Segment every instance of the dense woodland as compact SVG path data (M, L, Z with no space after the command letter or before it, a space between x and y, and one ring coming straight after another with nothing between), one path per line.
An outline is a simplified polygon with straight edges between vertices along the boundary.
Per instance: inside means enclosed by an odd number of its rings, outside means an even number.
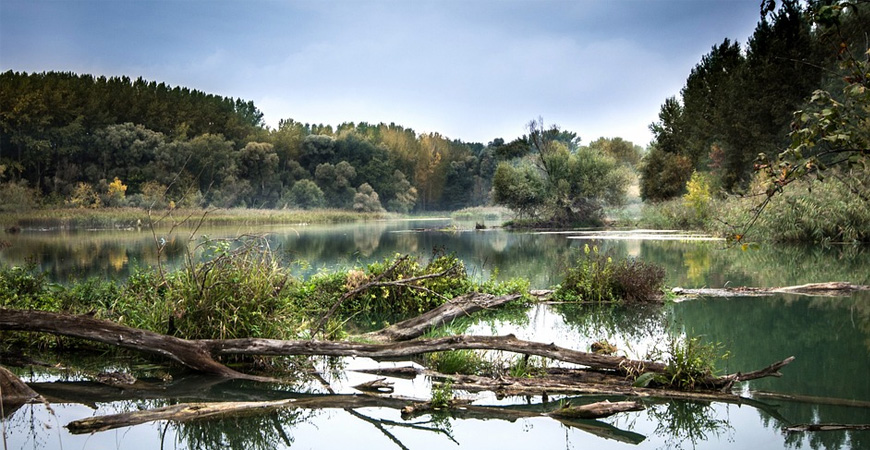
M495 139L487 145L451 140L437 133L418 134L414 130L393 124L344 123L335 127L283 120L275 130L264 126L261 113L252 102L215 96L192 90L139 79L98 77L55 72L32 74L7 71L0 76L0 164L7 197L34 195L47 204L85 206L166 206L170 202L190 206L298 207L303 208L329 207L370 211L385 209L400 212L456 209L489 203L493 177L498 163L528 152L528 148L515 154L505 148L504 139ZM611 140L601 139L592 143L603 149ZM523 139L512 142L511 150L523 145ZM564 133L574 142L580 142L573 133Z
M679 97L668 98L661 107L658 121L651 125L654 137L642 170L641 195L646 200L660 201L682 195L693 172L704 173L713 186L727 193L745 192L755 171L759 153L772 161L793 143L795 130L805 125L796 119L795 112L810 109L812 95L817 89L829 92L842 103L844 84L860 84L867 81L849 78L855 67L844 67L848 64L867 59L870 6L866 1L850 2L785 0L778 5L766 0L761 3L761 18L745 47L729 39L712 47L691 72ZM854 123L858 128L869 124Z
M141 79L99 77L60 72L34 73L4 72L0 77L0 210L22 209L38 205L87 207L110 206L166 207L337 208L360 211L423 212L492 204L508 206L531 225L564 226L599 223L605 207L621 205L636 170L640 175L640 196L649 203L683 197L693 210L668 218L666 226L711 228L712 199L748 192L756 173L765 171L768 197L807 174L820 175L826 164L843 162L844 151L859 154L843 177L859 181L832 188L865 200L863 209L870 215L870 169L868 165L868 39L870 2L763 0L757 27L745 46L728 39L712 47L691 72L679 96L665 100L657 121L650 126L655 138L647 150L619 138L600 138L584 146L576 133L532 119L522 137L509 142L497 137L487 144L462 142L436 133L419 133L395 124L344 123L335 127L282 120L276 128L267 127L254 103ZM864 240L867 219L849 213L857 208L843 200L850 239ZM841 239L844 233L834 230L832 239Z

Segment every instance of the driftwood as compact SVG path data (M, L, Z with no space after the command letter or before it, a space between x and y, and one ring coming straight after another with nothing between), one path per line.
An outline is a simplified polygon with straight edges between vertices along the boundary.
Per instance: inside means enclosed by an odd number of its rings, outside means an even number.
M17 310L0 308L0 330L36 332L43 332L90 340L102 343L168 357L192 369L229 378L263 381L275 381L271 378L248 375L234 370L214 360L206 347L196 341L187 340L139 329L131 328L112 322L97 319L87 315L73 315L31 310Z
M795 286L766 288L752 287L717 288L687 289L677 287L672 289L673 293L679 296L692 297L731 297L740 296L747 297L768 296L778 294L792 294L812 296L847 296L854 292L870 290L870 285L858 285L846 282L827 282L825 283L813 283Z
M380 378L375 380L370 381L353 386L357 390L365 392L382 393L392 393L394 390L392 382L387 382L385 378Z
M370 407L377 407L401 410L405 419L434 412L429 403L414 398L390 396L330 394L307 397L255 402L185 403L147 410L142 410L110 415L91 417L70 422L66 426L72 434L89 433L137 425L158 420L166 420L177 422L245 415L262 414L285 408L304 408L313 409L336 408L348 410ZM470 400L454 399L446 410L452 417L467 419L491 419L513 421L524 418L549 416L562 421L566 418L550 412L524 409L508 406L480 406L470 405ZM645 439L642 435L625 431L600 422L585 421L580 428L603 437L636 443ZM626 408L621 404L634 402L600 402L589 405L570 407L589 411ZM640 409L623 409L628 412Z
M364 335L368 338L380 341L402 341L416 338L421 336L430 329L452 321L457 318L466 316L481 310L495 308L522 297L518 294L495 296L489 294L471 293L453 299L419 316L398 323L381 330Z
M513 336L456 336L377 344L307 340L281 340L250 338L215 340L187 340L129 327L83 315L70 315L40 311L0 309L0 330L38 332L44 332L86 339L168 357L198 371L226 377L271 382L271 378L248 375L231 369L213 360L212 355L288 356L292 355L354 356L376 358L390 358L405 357L434 352L464 349L499 350L544 357L590 367L626 372L663 371L666 367L661 363L632 360L628 358L594 354L542 343L520 340Z
M640 411L645 409L640 402L632 401L610 402L606 400L604 401L578 406L566 405L549 414L550 416L568 419L595 419L608 417L620 412L636 411Z
M424 370L413 366L403 366L401 367L391 367L371 369L354 369L355 372L387 376L406 379L413 379L424 372Z
M820 424L799 424L781 428L785 432L811 432L834 431L840 431L849 430L851 431L870 430L870 424L848 424L826 423L822 423Z
M280 340L253 338L214 340L187 340L132 328L84 315L77 316L39 311L0 309L0 330L44 332L87 339L168 357L198 371L230 378L274 382L272 378L250 375L235 371L215 361L211 355L279 356L298 355L347 356L379 359L409 357L426 353L464 349L505 351L542 357L596 369L608 370L627 375L637 375L647 372L665 372L666 365L658 362L634 360L623 357L597 354L569 349L550 344L521 340L512 335L500 336L470 336L464 335L396 342L372 344L367 343L306 340ZM721 377L710 377L703 383L710 387L728 388L736 381L743 381L769 376L779 376L778 369L794 360L789 358L761 370L744 374L738 373Z
M39 394L32 389L23 382L14 374L4 367L0 366L0 406L2 410L2 414L0 414L0 418L4 418L9 415L23 405L35 399L39 398Z

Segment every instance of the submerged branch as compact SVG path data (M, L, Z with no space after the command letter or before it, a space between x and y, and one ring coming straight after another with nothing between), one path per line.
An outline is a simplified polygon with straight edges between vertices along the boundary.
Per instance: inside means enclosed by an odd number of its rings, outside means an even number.
M464 335L386 343L370 343L339 341L283 340L252 338L201 340L187 340L129 327L83 315L72 315L30 310L10 310L0 308L0 330L35 332L44 332L90 340L168 357L194 370L229 378L271 382L277 381L271 378L245 374L226 367L213 359L213 355L280 356L301 355L369 357L375 359L409 357L427 353L458 350L496 350L536 356L635 377L647 372L665 373L668 366L659 362L638 360L580 351L544 343L521 340L512 335L500 336L474 336ZM769 376L779 376L778 370L791 362L792 357L758 371L706 378L702 385L724 388L730 387L734 382Z
M822 423L820 424L799 424L781 428L785 432L820 432L824 431L865 430L870 430L870 424L848 424L826 423Z
M858 285L847 282L827 282L825 283L813 283L795 286L766 288L752 287L718 288L686 289L678 287L673 288L672 292L679 296L691 297L702 296L706 297L767 296L778 294L793 294L813 296L846 296L858 291L865 291L870 290L870 285Z

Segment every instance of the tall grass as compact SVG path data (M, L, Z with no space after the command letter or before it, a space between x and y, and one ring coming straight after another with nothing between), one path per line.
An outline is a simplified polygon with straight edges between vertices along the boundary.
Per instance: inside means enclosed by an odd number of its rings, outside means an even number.
M14 225L26 228L53 228L70 229L93 228L97 229L132 228L139 226L147 226L152 222L159 227L168 227L178 223L200 224L213 226L230 225L297 224L304 223L343 223L370 220L377 220L390 217L390 213L365 213L333 209L307 210L248 209L241 208L227 209L191 209L155 210L149 215L149 210L138 208L99 208L95 209L77 208L52 208L13 212L5 212L0 218L0 226L6 227Z
M870 243L870 176L864 174L848 175L835 172L824 181L805 179L793 183L781 192L775 194L755 219L756 211L766 197L764 193L762 180L756 178L747 191L762 193L743 196L731 196L725 199L712 198L705 202L687 203L684 198L658 203L644 205L638 225L661 229L697 229L724 236L742 235L743 239L776 242L829 243Z
M343 271L323 272L306 280L293 278L290 268L281 263L262 238L249 238L239 243L203 240L200 251L204 259L173 271L165 272L152 268L140 269L123 283L94 279L85 280L63 285L52 283L33 267L0 267L0 307L51 311L77 314L86 313L129 326L190 339L258 337L281 339L306 338L314 332L324 331L327 338L345 337L347 333L347 323L356 316L370 314L402 319L431 309L450 299L473 290L501 294L512 292L528 293L528 284L519 281L474 283L468 278L464 265L454 255L434 255L427 264L415 257L398 255L366 266ZM330 319L324 326L320 323L325 316ZM17 339L26 345L26 339Z

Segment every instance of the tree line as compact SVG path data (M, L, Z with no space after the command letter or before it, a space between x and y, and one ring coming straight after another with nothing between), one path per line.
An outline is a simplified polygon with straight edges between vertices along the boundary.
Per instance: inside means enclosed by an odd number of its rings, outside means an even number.
M371 211L387 210L401 212L455 209L490 204L497 165L529 153L535 146L525 137L506 144L500 137L486 144L463 142L435 133L419 133L396 124L343 123L335 127L282 119L276 129L264 126L263 115L252 102L206 94L199 91L128 77L97 77L64 72L26 73L8 71L0 75L0 184L6 209L36 203L85 207L108 206L166 207L171 206L197 206L279 208L314 208L327 207ZM597 141L600 151L628 151L639 161L639 148L619 139L601 139Z
M772 0L763 0L761 4L761 18L745 47L728 39L713 47L691 71L679 96L668 98L661 107L658 121L650 126L655 136L641 170L641 195L645 200L660 201L683 195L693 173L703 174L703 180L716 190L728 193L745 192L756 169L764 167L764 161L775 160L796 138L794 132L805 125L795 112L806 111L811 106L813 93L819 90L834 92L836 99L842 100L841 84L854 84L842 67L848 60L867 59L866 31L870 29L870 8L867 1L845 2L822 0L811 1L785 0L778 5Z

